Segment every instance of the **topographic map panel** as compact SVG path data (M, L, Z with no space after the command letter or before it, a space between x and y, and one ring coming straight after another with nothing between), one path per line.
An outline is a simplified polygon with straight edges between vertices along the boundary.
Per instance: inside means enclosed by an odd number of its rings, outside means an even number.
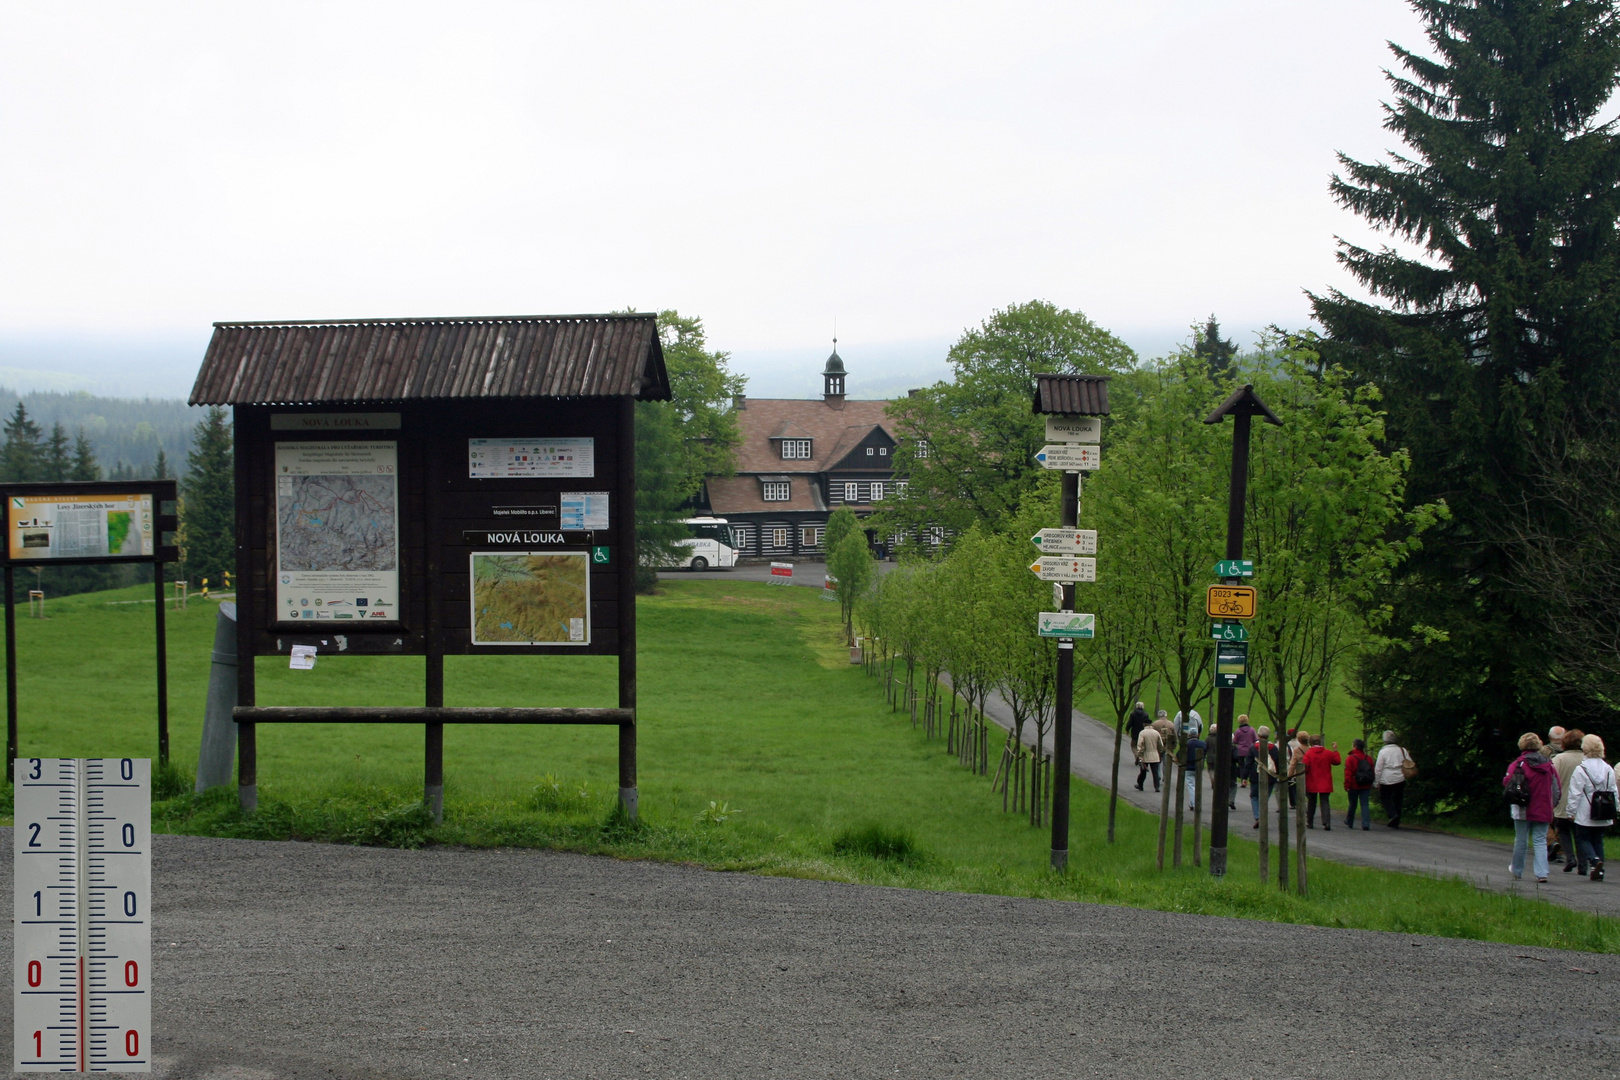
M486 645L589 645L589 556L587 552L549 553L476 553L471 554L472 643Z
M397 561L395 478L390 475L310 475L280 477L278 487L278 530L279 568L283 571L394 571Z

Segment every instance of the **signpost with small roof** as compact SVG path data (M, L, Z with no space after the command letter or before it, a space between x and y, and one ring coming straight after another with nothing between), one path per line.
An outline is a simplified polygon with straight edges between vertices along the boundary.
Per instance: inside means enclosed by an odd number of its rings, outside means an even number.
M266 723L407 723L424 727L424 799L436 819L442 815L444 724L600 724L618 727L619 803L628 818L636 817L635 458L634 403L670 398L670 390L654 315L353 320L337 322L217 323L190 404L232 406L236 470L238 799L246 811L257 807L257 726ZM445 655L581 655L618 657L618 708L457 708L445 706ZM255 656L294 654L421 655L426 663L422 706L382 707L336 701L313 707L259 706L256 695Z
M1045 554L1029 568L1042 579L1060 583L1059 612L1043 612L1038 615L1037 634L1058 638L1052 789L1051 866L1057 870L1067 868L1071 767L1074 640L1095 637L1095 615L1075 612L1075 583L1096 580L1095 558L1078 556L1096 554L1096 531L1078 529L1080 471L1099 469L1101 420L1109 414L1107 376L1044 374L1037 375L1032 411L1046 417L1046 438L1054 441L1035 456L1045 468L1062 470L1059 529L1042 529L1032 540Z

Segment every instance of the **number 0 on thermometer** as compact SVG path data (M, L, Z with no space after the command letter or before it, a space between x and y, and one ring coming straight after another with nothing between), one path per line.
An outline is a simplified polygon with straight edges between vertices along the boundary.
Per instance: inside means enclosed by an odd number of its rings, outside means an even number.
M146 759L34 759L15 761L14 988L14 1069L19 1072L150 1072L150 762Z

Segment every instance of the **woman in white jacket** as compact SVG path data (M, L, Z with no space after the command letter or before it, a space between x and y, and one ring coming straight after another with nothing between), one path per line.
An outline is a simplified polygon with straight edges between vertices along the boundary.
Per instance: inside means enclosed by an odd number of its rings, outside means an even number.
M1620 796L1614 769L1604 761L1605 749L1602 739L1593 733L1582 738L1581 747L1585 759L1572 771L1566 810L1574 822L1578 860L1578 872L1588 873L1591 881L1600 883L1604 877L1604 830L1614 822L1612 817L1593 819L1592 795L1597 792L1610 792Z
M1383 745L1374 762L1374 781L1379 791L1380 801L1385 814L1388 828L1399 828L1404 799L1405 777L1403 765L1408 756L1403 748L1398 745L1396 734L1393 730L1386 730L1383 735Z

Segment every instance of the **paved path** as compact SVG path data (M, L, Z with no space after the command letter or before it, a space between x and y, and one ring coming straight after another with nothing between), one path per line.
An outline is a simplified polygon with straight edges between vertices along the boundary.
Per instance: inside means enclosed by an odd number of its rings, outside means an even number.
M922 1078L1346 1078L1597 1078L1620 1073L1620 958L1386 933L1323 929L1073 903L842 885L538 851L395 850L162 836L154 838L154 1075L162 1080L659 1078L704 1080ZM0 889L10 893L12 835L0 833Z
M1547 900L1576 910L1620 916L1620 877L1596 884L1572 872L1564 875L1561 864L1554 864L1548 885L1537 885L1529 875L1515 883L1508 871L1512 845L1474 839L1430 830L1406 828L1391 830L1375 821L1370 831L1342 828L1346 803L1342 790L1335 793L1335 826L1331 831L1309 830L1307 848L1310 855L1342 862L1407 872L1463 877L1481 888ZM1113 727L1077 711L1073 735L1073 775L1105 789L1109 787L1114 735ZM1147 792L1136 792L1134 759L1128 747L1121 747L1120 798L1156 816L1161 802L1149 783ZM1230 812L1230 821L1240 835L1256 836L1246 789L1238 789L1238 810ZM1004 729L1012 730L1012 710L997 696L989 704L990 717ZM1207 815L1211 797L1207 776L1204 786L1207 843ZM1025 744L1033 744L1033 724L1026 724ZM1188 844L1191 836L1191 806L1185 816ZM1342 768L1335 770L1335 787L1341 786ZM1049 732L1044 745L1049 752L1053 744ZM1274 826L1276 803L1272 802L1272 822ZM1620 844L1620 834L1611 842Z
M658 576L661 580L706 580L768 582L772 580L769 563L752 563L724 569L713 569L700 572L679 569L659 571ZM824 562L801 559L792 559L796 571L791 584L821 589L824 585L826 567ZM879 575L891 572L898 565L890 560L875 563Z

